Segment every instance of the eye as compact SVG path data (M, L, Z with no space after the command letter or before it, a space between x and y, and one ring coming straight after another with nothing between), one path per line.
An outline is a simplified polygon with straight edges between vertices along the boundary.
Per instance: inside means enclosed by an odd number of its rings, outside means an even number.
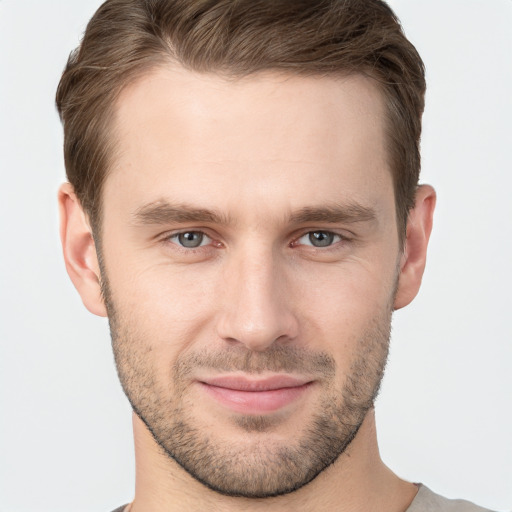
M312 231L307 233L298 239L296 243L299 244L312 246L318 248L328 247L342 240L341 236L331 232L327 231Z
M198 231L187 231L185 232L177 233L168 238L170 241L184 248L194 249L208 244L212 241L205 233Z

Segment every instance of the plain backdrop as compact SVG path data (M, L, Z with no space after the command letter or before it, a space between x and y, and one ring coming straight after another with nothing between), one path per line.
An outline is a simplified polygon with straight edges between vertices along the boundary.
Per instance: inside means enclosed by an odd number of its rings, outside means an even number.
M391 4L426 63L429 87L424 121L422 181L434 184L438 192L438 206L423 289L413 304L395 315L391 356L376 412L382 457L401 477L426 484L447 497L462 497L501 511L512 509L512 298L512 174L510 152L512 145L512 0L393 0ZM130 409L117 381L106 320L88 314L66 275L59 247L56 190L64 178L61 129L54 105L54 93L69 51L77 45L87 21L101 2L95 0L0 0L0 263L0 512L107 512L132 498L134 475Z

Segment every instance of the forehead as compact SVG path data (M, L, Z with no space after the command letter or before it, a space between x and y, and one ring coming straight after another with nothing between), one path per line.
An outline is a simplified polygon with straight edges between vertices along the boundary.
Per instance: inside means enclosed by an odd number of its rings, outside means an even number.
M155 195L189 194L191 190L208 201L208 193L218 203L221 191L226 202L231 196L260 199L285 191L292 198L303 200L306 194L311 202L322 202L324 196L332 196L336 192L367 197L373 187L388 190L392 180L385 161L384 106L380 91L372 80L362 76L305 77L267 72L234 80L211 74L200 74L175 67L156 69L124 90L118 100L114 129L118 153L105 187L105 194L120 190L141 201L155 201ZM326 200L335 201L336 197L326 197Z
M327 147L330 142L340 142L331 128L341 128L341 124L350 125L353 131L363 126L367 130L370 124L379 130L383 117L383 105L382 96L374 80L359 75L314 77L265 72L237 79L231 79L209 73L202 74L188 71L176 66L156 69L125 89L117 104L117 130L120 137L140 136L139 128L168 121L168 129L162 134L167 143L175 141L183 149L182 142L204 136L200 149L206 149L206 136L214 134L218 128L225 129L230 141L245 142L248 135L252 136L256 143L277 136L280 144L285 144L283 151L296 139L323 139ZM225 145L217 147L213 144L216 157L223 152L233 158L236 147ZM293 149L296 154L299 147L294 145Z

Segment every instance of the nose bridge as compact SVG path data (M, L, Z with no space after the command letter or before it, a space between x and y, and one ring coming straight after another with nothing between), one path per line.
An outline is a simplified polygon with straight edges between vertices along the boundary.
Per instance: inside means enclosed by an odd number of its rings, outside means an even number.
M251 350L260 351L267 349L277 340L293 339L297 334L297 323L287 299L287 281L281 260L274 252L271 247L261 244L249 245L230 255L226 271L223 306L219 323L219 335L224 339L241 343Z

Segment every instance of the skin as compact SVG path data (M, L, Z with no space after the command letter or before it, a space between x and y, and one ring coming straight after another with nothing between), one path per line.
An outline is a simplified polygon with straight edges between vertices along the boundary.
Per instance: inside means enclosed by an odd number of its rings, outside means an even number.
M405 247L399 247L392 178L386 159L383 100L375 84L365 77L323 78L288 76L269 73L229 82L215 75L200 75L172 66L157 70L127 88L120 97L114 131L118 151L103 192L102 269L99 264L90 226L69 183L62 186L59 195L62 222L61 233L67 269L88 310L110 318L116 360L125 392L161 442L178 413L221 453L231 458L238 473L245 465L258 471L262 459L271 472L277 452L285 448L296 448L308 435L314 417L334 403L343 418L348 417L343 393L353 378L358 384L361 417L349 417L361 424L349 446L308 484L293 492L266 499L226 496L201 484L163 451L143 421L134 414L137 480L131 512L147 510L352 510L406 510L418 489L399 479L380 461L371 402L385 362L392 310L406 306L417 294L422 278L436 195L430 186L420 186L408 224ZM275 411L258 414L230 410L204 391L200 382L227 372L251 380L285 374L311 382L301 396ZM181 247L178 232L204 233L203 244L195 249ZM277 368L268 354L279 353L300 355L292 368ZM312 370L301 361L312 360L320 355L332 362L332 372ZM313 247L310 232L335 233L331 243L324 247ZM214 369L198 362L197 356L218 362ZM226 354L230 355L229 371L217 365ZM195 215L179 216L175 213L193 209ZM253 366L242 366L249 353Z

